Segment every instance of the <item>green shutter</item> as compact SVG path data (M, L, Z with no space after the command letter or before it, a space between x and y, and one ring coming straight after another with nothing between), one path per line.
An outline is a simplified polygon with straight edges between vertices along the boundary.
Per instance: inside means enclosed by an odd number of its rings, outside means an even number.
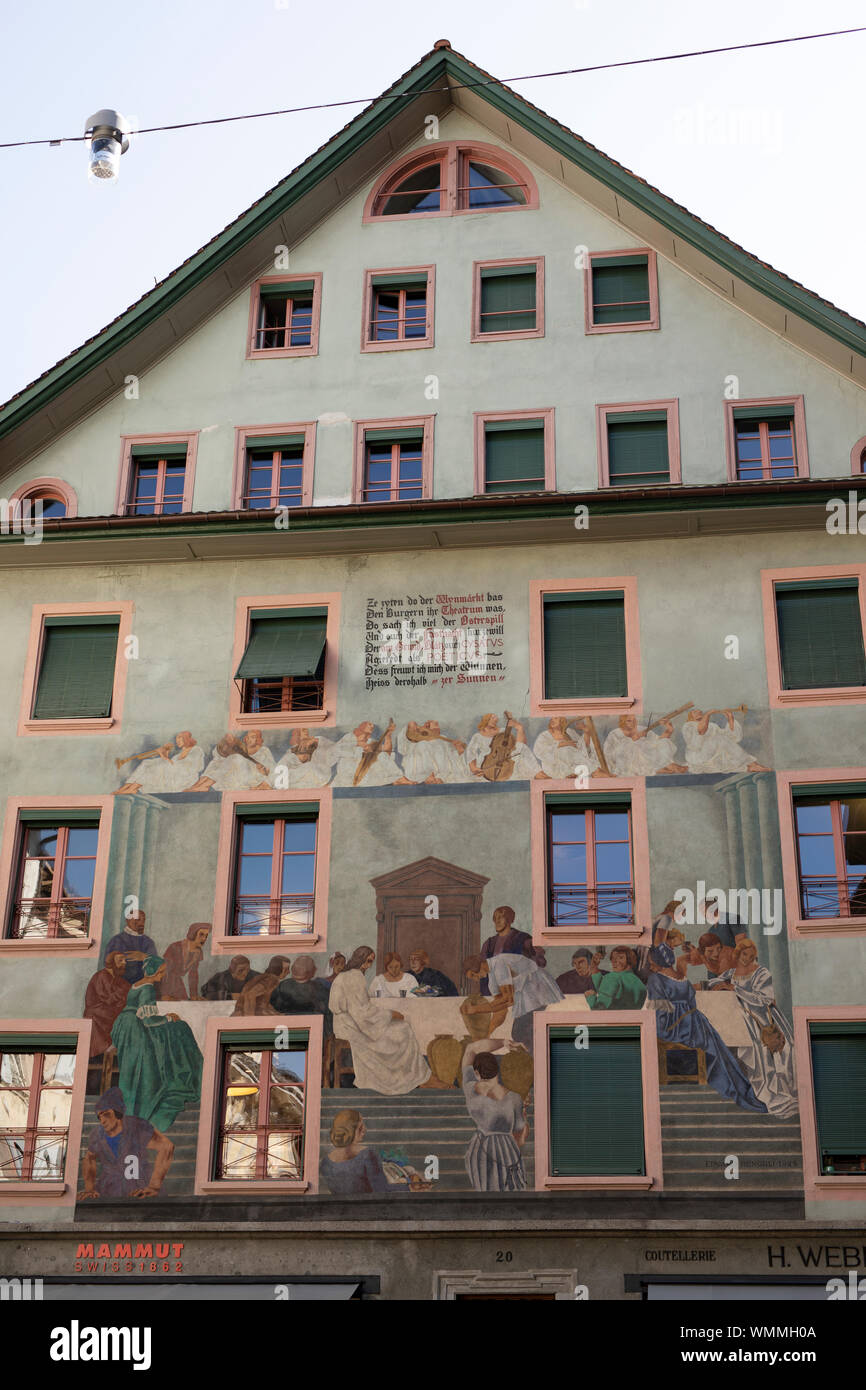
M304 447L304 434L288 434L286 435L264 436L247 436L246 441L247 452L252 453L263 450L282 450L293 447Z
M664 412L645 413L641 418L607 417L609 479L611 484L646 485L670 481L667 416Z
M45 638L33 717L37 719L87 718L108 717L111 711L114 678L116 663L119 620L115 618L58 625L46 623Z
M866 658L860 612L857 580L852 579L839 582L776 586L776 603L783 690L862 686L866 684Z
M52 1034L0 1033L0 1052L13 1053L36 1051L51 1053L73 1053L77 1050L78 1036L73 1034Z
M220 1036L225 1049L231 1051L264 1050L275 1049L276 1030L279 1029L283 1036L287 1036L280 1021L276 1021L273 1029L225 1033ZM281 1045L280 1052L308 1046L309 1031L301 1029L287 1029L288 1043L284 1049Z
M553 794L544 795L547 808L556 813L582 813L590 809L598 808L609 812L614 809L627 814L631 808L630 797L616 792L601 793L588 791L582 798L569 793Z
M748 422L752 421L777 423L794 420L794 408L789 405L782 405L775 407L770 405L755 407L735 407L733 414L736 422Z
M825 1024L810 1024L812 1063L819 1153L834 1154L866 1154L866 1027L862 1024Z
M298 281L282 283L272 283L261 286L260 295L262 299L277 297L282 298L289 297L293 298L297 297L302 298L311 296L314 291L314 280Z
M273 821L277 819L288 819L309 820L318 818L321 805L317 802L293 802L281 803L269 802L265 804L252 804L237 805L236 809L239 820L245 821Z
M96 809L62 807L54 810L27 809L19 811L19 822L28 828L47 827L62 825L73 825L77 828L98 828L101 814Z
M539 420L520 420L487 425L485 429L485 489L486 493L529 491L544 491L545 485L544 424Z
M648 321L650 317L649 271L646 257L628 257L604 258L592 266L593 321L595 325Z
M625 632L624 598L621 592L612 594L588 591L581 595L557 596L554 602L544 602L544 694L546 699L625 697L628 693Z
M846 782L829 782L798 784L792 785L791 792L796 802L801 804L806 802L819 803L834 797L843 800L866 797L866 783L854 780Z
M550 1171L553 1176L603 1176L645 1174L640 1029L589 1027L588 1047L576 1049L573 1029L562 1036L557 1029L550 1039Z
M365 443L397 443L407 441L415 441L420 445L423 441L423 430L420 426L408 427L385 429L367 429L364 433Z
M235 676L240 679L315 675L325 645L326 635L326 617L270 616L251 619L249 642Z
M480 332L493 333L536 330L536 269L518 269L503 267L497 267L481 271Z
M371 282L374 288L382 288L393 287L397 289L426 289L428 285L428 272L400 272L393 273L373 274Z
M147 444L133 445L131 452L133 458L137 460L151 459L155 460L164 459L187 458L188 446L186 441L162 444Z

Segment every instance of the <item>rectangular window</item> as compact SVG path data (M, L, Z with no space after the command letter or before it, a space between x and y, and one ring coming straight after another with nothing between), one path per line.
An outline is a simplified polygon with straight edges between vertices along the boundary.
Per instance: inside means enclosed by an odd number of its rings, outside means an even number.
M819 1176L842 1179L856 1174L866 1182L866 1021L813 1021L809 1023L809 1041L811 1053Z
M291 803L282 808L272 805L256 814L248 809L238 816L237 833L233 935L259 937L313 933L314 923L318 809L316 804Z
M555 490L553 410L494 414L476 414L476 494L505 494Z
M623 697L628 696L628 683L625 624L625 595L620 591L583 590L545 595L543 602L543 621L544 699Z
M803 396L773 399L725 402L728 477L732 481L792 480L809 475L805 428L805 412Z
M362 351L374 351L433 346L433 323L435 267L427 266L381 271L367 271L365 277L364 306L364 321L362 335Z
M829 785L794 790L793 800L801 916L803 920L866 918L866 786L851 785L835 788Z
M327 625L327 607L250 610L247 646L234 676L241 689L241 712L250 714L309 711L319 711L323 708Z
M775 598L782 690L807 690L866 686L866 663L858 576L775 582Z
M596 407L599 470L600 487L645 486L681 482L678 399L635 404L601 405Z
M278 507L294 507L304 505L304 438L276 441L272 446L266 441L257 440L255 446L248 448L246 456L245 482L241 505L246 509L274 509Z
M586 277L586 329L588 333L659 328L656 257L654 251L644 250L635 252L590 253L587 258Z
M250 316L248 357L313 355L317 353L322 275L318 273L306 277L272 276L258 281L252 286Z
M95 615L45 615L42 647L32 714L32 720L85 719L105 718L114 713L112 709L120 618L117 614Z
M378 439L378 431L367 432L365 440L364 479L363 502L382 502L416 500L423 496L423 432L419 431L402 440L390 436Z
M546 802L548 865L548 925L553 928L572 929L589 925L608 926L634 923L634 881L632 859L631 805L629 800L611 795L596 799L547 798Z
M133 446L130 491L125 514L141 516L178 514L184 511L187 460L185 444L154 451L149 450L145 447Z
M432 492L433 416L414 419L355 423L355 467L353 500L358 503L408 502L430 497Z
M647 1175L644 1135L644 1105L640 1027L589 1026L588 1046L576 1049L574 1027L549 1029L549 1172L552 1177L620 1177Z
M490 262L476 262L474 266L472 341L542 336L544 331L544 257L530 259Z
M92 811L58 813L24 809L20 813L15 888L4 935L9 940L83 939L88 937L96 871L99 834L99 814Z
M19 1034L0 1037L0 1191L4 1182L61 1182L64 1178L71 1119L77 1038L57 1036L46 1040Z
M219 1107L213 1174L214 1179L230 1181L296 1181L303 1177L308 1047L308 1030L291 1030L286 1049L275 1049L273 1032L237 1033L227 1042L225 1034L221 1045Z

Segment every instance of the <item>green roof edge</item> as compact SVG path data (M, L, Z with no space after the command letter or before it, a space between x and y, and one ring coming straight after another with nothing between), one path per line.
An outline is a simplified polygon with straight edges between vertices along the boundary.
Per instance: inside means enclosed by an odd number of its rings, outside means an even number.
M236 249L281 214L389 122L395 96L415 97L423 93L431 79L452 77L456 82L483 83L483 96L497 110L678 236L787 310L795 313L854 352L866 357L866 326L753 256L522 98L452 49L436 49L423 58L320 149L189 259L189 264L178 269L113 322L0 409L0 438L49 403L59 390L85 375L162 314L232 255Z

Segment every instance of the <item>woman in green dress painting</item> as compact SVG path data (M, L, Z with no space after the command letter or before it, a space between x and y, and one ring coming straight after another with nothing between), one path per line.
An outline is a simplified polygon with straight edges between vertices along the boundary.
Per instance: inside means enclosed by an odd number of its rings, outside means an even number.
M189 1026L175 1014L160 1015L157 1006L157 988L168 967L160 956L150 956L144 961L144 977L130 988L126 1004L114 1023L111 1036L119 1055L119 1085L129 1114L149 1122L163 1133L186 1105L199 1102L202 1071L202 1056Z

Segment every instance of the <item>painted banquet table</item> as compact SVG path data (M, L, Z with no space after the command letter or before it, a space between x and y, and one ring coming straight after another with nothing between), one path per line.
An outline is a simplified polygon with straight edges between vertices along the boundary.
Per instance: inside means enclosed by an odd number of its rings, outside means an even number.
M467 1036L469 1031L465 1020L460 1012L464 997L422 997L409 995L403 998L378 998L371 1001L382 1008L401 1013L412 1026L421 1051L425 1053L429 1044L436 1035L443 1034L461 1039ZM502 1024L493 1030L491 1037L511 1038L511 1009L509 1009Z

